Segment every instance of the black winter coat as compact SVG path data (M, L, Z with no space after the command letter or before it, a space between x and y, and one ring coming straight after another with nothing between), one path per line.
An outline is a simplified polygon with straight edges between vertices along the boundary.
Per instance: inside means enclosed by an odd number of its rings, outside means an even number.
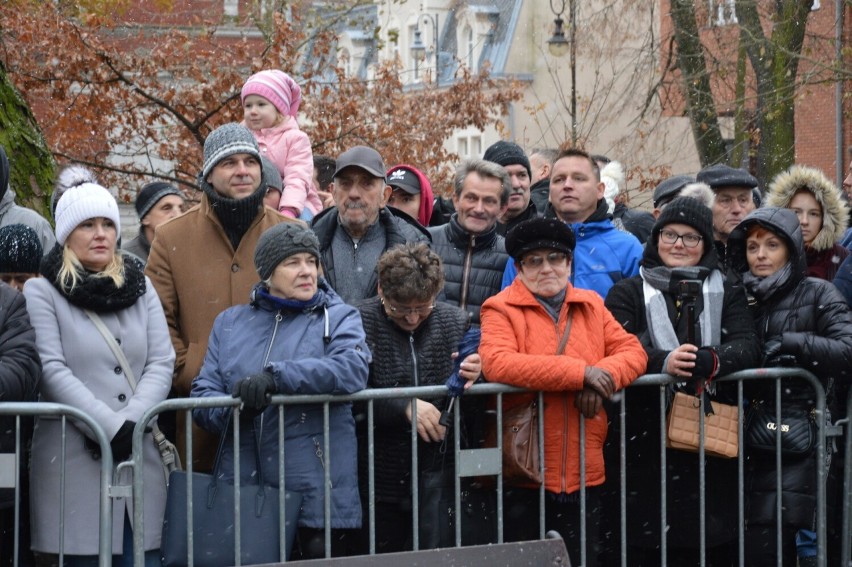
M380 210L378 221L385 230L385 251L399 244L403 244L407 242L429 242L430 238L429 233L414 220L404 213L397 211L391 207L384 207ZM323 211L313 219L311 227L320 241L320 259L324 277L331 287L336 290L338 275L335 270L332 252L332 242L339 223L337 207L332 207ZM377 273L373 270L370 287L374 296L377 292Z
M627 472L628 546L655 547L660 546L660 391L658 387L642 386L625 390L626 408ZM697 548L699 544L699 522L698 455L666 448L668 545L681 548ZM754 336L752 320L748 313L746 298L742 290L734 288L725 283L721 344L715 346L719 359L719 376L757 366L759 359L759 346ZM715 546L732 540L736 537L737 461L710 457L706 459L707 546ZM664 373L663 364L669 352L654 348L648 333L641 276L637 276L615 283L604 303L626 330L638 336L649 357L647 369L648 374ZM680 320L674 329L681 343L687 342L686 316L678 317L674 297L664 293L671 321ZM717 383L713 399L732 404L736 404L736 383ZM700 327L696 324L696 343L701 344ZM700 302L697 306L696 322L700 313Z
M443 226L430 228L432 240L432 249L441 257L444 266L445 286L438 299L461 307L469 313L473 324L480 325L480 306L490 297L500 292L503 273L509 258L506 251L504 238L497 233L496 225L485 234L473 235L467 232L459 225L455 213L449 223Z
M31 325L23 294L5 284L0 283L0 402L24 402L36 400L38 384L41 376L41 363L35 344L35 332ZM16 419L14 415L0 416L0 453L15 453L15 439ZM31 419L23 418L20 438L22 455L26 456L31 435ZM14 495L12 489L1 489L0 494L0 508L11 506ZM23 479L28 476L24 472Z
M359 307L369 347L373 355L368 382L368 388L384 388L443 385L453 371L452 353L458 351L458 346L469 326L469 319L466 313L455 306L438 302L429 317L412 333L404 331L385 315L380 299L376 297L365 301ZM411 498L411 424L406 417L406 408L411 401L405 398L374 401L375 448L374 459L376 501L397 502ZM418 454L420 471L439 468L444 464L452 466L452 444L448 441L446 454L439 454L439 443L427 443L418 438ZM362 488L366 490L367 466L366 407L355 408L359 425L359 474ZM427 400L441 410L445 407L447 396Z
M852 319L847 302L833 284L820 279L805 277L806 264L798 218L787 209L763 208L752 212L729 236L729 251L732 267L741 273L748 271L745 246L748 229L757 224L779 236L786 243L793 269L789 278L776 286L774 293L763 299L751 296L751 309L754 315L756 333L763 344L776 340L781 340L780 355L792 355L798 366L811 372L819 379L825 389L830 409L837 409L837 402L845 403L845 395L852 376ZM815 457L783 461L782 484L783 522L787 526L810 527L814 523L817 465ZM747 452L747 519L750 524L775 525L775 456ZM789 379L782 382L782 408L812 409L815 404L813 389L808 383L798 379ZM746 394L752 403L760 402L774 409L775 381L747 383Z

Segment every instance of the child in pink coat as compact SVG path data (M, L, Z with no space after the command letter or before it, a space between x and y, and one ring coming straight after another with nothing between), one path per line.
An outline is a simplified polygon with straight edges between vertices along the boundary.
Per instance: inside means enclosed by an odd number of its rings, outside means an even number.
M322 204L312 184L313 168L313 159L310 141L307 135L299 129L296 116L301 100L301 88L288 74L278 70L265 70L252 75L242 87L241 97L244 113L244 125L252 131L264 156L275 164L283 179L283 190L277 211L286 216L309 220L322 209Z

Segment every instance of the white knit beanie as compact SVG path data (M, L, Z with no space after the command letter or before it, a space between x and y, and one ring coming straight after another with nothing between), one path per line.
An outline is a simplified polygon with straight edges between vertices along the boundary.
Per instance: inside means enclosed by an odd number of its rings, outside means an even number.
M120 215L116 200L105 187L92 183L85 183L72 188L62 195L57 204L55 215L56 225L56 239L60 245L64 245L67 238L79 224L89 219L102 217L112 220L119 235L120 231Z

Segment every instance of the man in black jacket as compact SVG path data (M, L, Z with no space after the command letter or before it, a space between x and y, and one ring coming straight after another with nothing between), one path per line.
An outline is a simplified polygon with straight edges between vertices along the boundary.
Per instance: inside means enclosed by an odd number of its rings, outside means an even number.
M520 146L511 142L499 141L487 148L482 160L493 162L504 167L509 176L511 187L506 209L500 216L497 228L498 234L505 236L511 228L523 221L538 216L538 211L531 199L531 181L532 175L530 161Z
M503 237L497 233L498 220L505 212L508 206L511 182L505 168L492 162L483 160L466 160L458 166L455 174L453 202L456 210L448 224L428 229L432 237L432 247L442 259L444 265L445 287L439 299L459 306L471 315L472 323L479 325L479 309L486 299L500 291L503 270L508 260Z
M403 213L397 213L391 208L385 206L392 191L385 178L386 169L381 156L376 150L365 146L355 146L337 157L331 190L336 206L324 210L313 219L312 227L320 241L321 262L325 278L338 294L348 303L353 305L377 294L377 277L375 269L379 258L384 251L400 243L429 241L429 233L415 221Z

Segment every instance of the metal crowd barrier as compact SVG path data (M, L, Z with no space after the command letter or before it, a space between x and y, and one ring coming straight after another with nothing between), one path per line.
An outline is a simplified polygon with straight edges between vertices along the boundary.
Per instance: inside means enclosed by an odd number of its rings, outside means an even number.
M58 560L61 566L64 562L64 539L65 493L74 488L67 486L65 465L68 448L66 444L66 432L70 419L84 423L96 436L101 452L100 468L99 531L99 542L98 561L99 567L110 567L112 560L112 498L114 495L113 462L110 446L110 441L101 427L86 413L76 408L62 404L38 402L2 402L0 406L0 415L11 415L16 417L15 440L15 451L12 458L2 458L2 472L0 472L0 488L14 489L14 549L12 555L14 567L18 566L21 553L20 547L21 475L28 471L22 470L21 464L29 448L21 439L21 416L31 416L35 418L52 418L62 421L61 450L57 457L60 461L60 501L58 505L59 530L60 536ZM71 452L81 450L80 448L70 448Z
M497 447L461 450L459 425L465 399L483 395L496 396L496 423L502 423L502 395L526 391L498 384L478 384L466 392L457 404L452 431L455 436L455 511L461 507L461 479L467 477L496 476L497 528L496 543L503 543L504 523L501 445L503 428L497 427ZM328 430L329 404L345 402L364 402L367 408L368 506L364 513L364 520L369 525L369 551L375 553L375 523L374 428L373 403L377 400L399 398L428 398L446 395L444 386L420 387L368 390L345 396L274 396L271 403L279 408L282 425L285 407L296 404L324 404L325 429ZM813 387L816 410L817 435L816 458L824 464L826 450L825 395L819 381L809 372L794 368L776 368L743 371L717 380L737 382L737 399L740 407L739 444L743 447L743 380L776 380L775 396L781 400L781 379L798 378ZM619 466L620 500L619 528L621 536L620 565L629 566L626 543L627 535L626 476L628 472L625 461L625 401L634 387L656 387L660 388L661 470L665 471L665 385L674 381L669 375L645 375L635 382L622 394L617 418L621 422L619 446L621 457ZM200 407L236 406L238 402L228 397L216 398L168 400L149 410L138 423L134 438L134 449L141 447L144 425L156 415L165 411L185 410ZM817 506L818 566L826 566L826 467L818 467ZM845 441L846 445L845 482L843 505L844 533L843 550L845 565L849 562L851 498L850 427L847 419ZM744 506L744 457L741 449L738 459L738 562L745 565ZM413 548L418 550L418 468L416 447L419 442L416 427L412 427L412 498ZM144 508L144 490L140 474L134 474L134 523L141 522ZM663 475L661 501L661 555L664 566L666 559L665 475ZM327 436L324 451L326 478L325 518L330 518L330 456ZM585 486L585 439L584 420L580 420L580 485ZM539 538L545 538L544 511L545 492L543 484L539 490ZM776 545L780 551L780 527L784 518L779 491L776 501L778 535ZM698 455L700 483L704 487L703 424ZM136 533L134 541L137 565L142 561L142 533ZM705 565L706 544L702 528L699 544L700 565ZM331 556L331 525L326 521L325 554ZM455 523L455 546L462 546L462 521ZM586 517L586 496L584 488L580 495L581 517ZM702 489L699 514L703 526L706 504ZM776 478L780 478L782 462L779 451L776 456ZM578 563L585 566L588 552L583 544ZM184 424L188 438L192 435L188 413ZM539 444L543 443L543 419L539 419ZM585 541L586 527L581 524L581 540ZM278 437L283 440L283 424Z
M842 528L841 535L842 539L841 560L841 566L852 567L852 387L850 387L846 402L846 418L837 421L841 427L845 427L845 432L842 439L844 448L844 458L842 504Z

